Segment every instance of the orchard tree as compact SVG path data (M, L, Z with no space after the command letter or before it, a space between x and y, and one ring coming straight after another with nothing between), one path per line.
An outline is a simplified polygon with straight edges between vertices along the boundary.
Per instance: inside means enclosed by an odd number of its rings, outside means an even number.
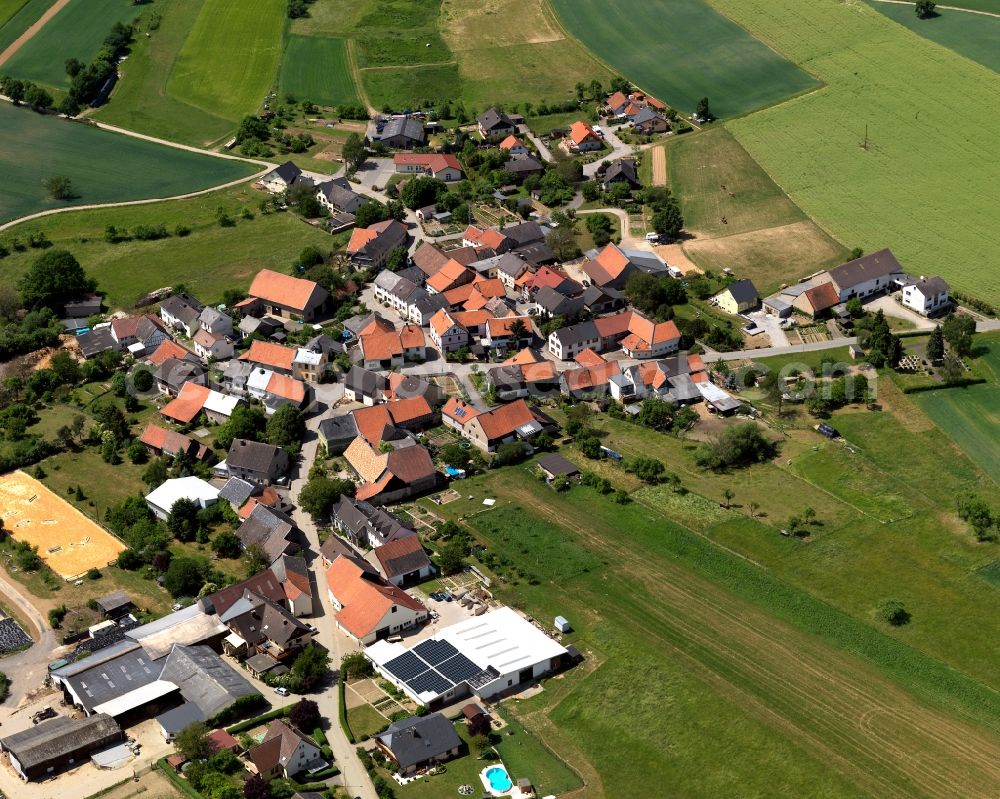
M683 228L684 222L679 206L674 198L670 198L670 200L655 211L651 220L654 231L660 236L669 239L675 239Z
M944 356L944 339L941 327L940 325L936 325L929 338L926 348L926 355L929 361L933 363L940 362Z
M971 356L973 335L977 325L972 317L962 314L951 314L944 320L941 330L944 338L955 352L961 356Z
M176 750L182 754L190 761L196 761L206 759L211 753L211 745L208 735L208 727L202 722L196 722L187 726L177 734L174 741Z
M342 149L342 156L350 171L358 171L368 158L367 148L363 139L358 133L351 133L347 138Z
M96 288L96 282L87 276L83 268L70 251L62 249L50 249L36 258L18 284L24 306L31 310L43 308L50 308L58 313L62 313L64 303L81 295L91 292Z
M58 175L47 178L44 182L44 186L50 198L58 200L67 200L71 199L75 196L71 180L70 178L64 175Z
M191 499L182 496L173 503L167 518L167 528L176 539L183 542L193 540L199 527L198 513L200 509L198 503Z
M915 4L915 12L919 19L926 19L936 16L936 3L932 0L918 0Z
M711 122L714 118L710 109L708 97L704 97L697 103L696 113L696 117L703 122Z

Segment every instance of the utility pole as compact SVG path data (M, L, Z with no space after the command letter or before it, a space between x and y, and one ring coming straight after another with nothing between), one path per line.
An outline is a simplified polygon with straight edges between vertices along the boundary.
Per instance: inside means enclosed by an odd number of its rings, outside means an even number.
M865 134L864 141L862 145L863 149L867 151L868 149L868 126L866 123L865 128Z

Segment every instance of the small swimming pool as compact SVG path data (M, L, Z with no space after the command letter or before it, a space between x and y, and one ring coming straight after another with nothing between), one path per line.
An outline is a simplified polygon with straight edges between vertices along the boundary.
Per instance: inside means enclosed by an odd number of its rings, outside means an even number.
M490 788L496 793L501 794L509 792L512 788L513 784L505 767L501 765L487 768L484 772L484 777Z

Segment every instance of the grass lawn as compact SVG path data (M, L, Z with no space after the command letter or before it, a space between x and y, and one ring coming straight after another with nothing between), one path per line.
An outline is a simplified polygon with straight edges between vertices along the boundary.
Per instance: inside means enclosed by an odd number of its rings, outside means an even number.
M39 116L23 108L15 108L5 103L0 108L0 174L4 174L4 190L0 195L0 223L42 210L70 205L105 203L176 195L198 190L253 174L258 168L238 161L221 159L180 150L52 117ZM68 201L50 199L42 183L46 178L58 175L68 176L78 197ZM35 157L25 158L26 149L34 153Z
M369 704L365 704L354 708L349 708L347 714L349 723L357 741L365 740L382 731L388 725L389 721Z
M147 36L138 37L128 58L118 67L122 77L115 88L110 102L96 111L95 116L101 121L159 137L194 145L205 146L225 140L234 130L234 121L218 114L215 109L204 109L172 96L167 89L171 69L197 19L204 0L171 0L169 4L158 4L155 9L162 17L158 28Z
M494 746L514 782L522 778L529 778L538 795L558 795L581 788L582 784L579 776L562 760L557 756L537 737L529 733L513 714L517 712L518 702L498 705L497 712L508 722L501 734L499 743Z
M56 0L5 0L0 0L0 51L4 50L17 39L41 17L48 8L52 6Z
M539 136L548 135L553 129L567 130L573 122L584 119L585 115L580 111L560 113L528 117L526 123L531 131ZM555 148L559 142L553 142L550 147Z
M652 95L690 115L701 97L709 96L713 112L720 117L734 116L774 103L818 85L810 76L701 0L629 0L612 4L598 0L554 0L552 5L566 29L612 67Z
M300 100L309 100L318 104L329 105L359 102L347 59L344 39L290 36L283 57L280 76L280 91L282 96L289 94Z
M458 67L454 63L419 67L392 69L367 69L360 72L365 92L373 104L380 109L384 105L397 109L416 106L424 101L439 103L455 99L455 88L460 85Z
M558 495L520 469L507 469L467 480L463 492L474 496L445 505L440 512L465 518L485 543L508 561L507 578L493 584L502 597L540 618L566 614L577 630L569 639L587 653L589 666L545 683L546 692L517 706L529 729L580 770L588 784L597 780L624 795L640 795L650 784L668 784L684 796L757 795L851 796L894 793L922 779L912 767L917 761L949 781L990 783L992 777L949 766L954 755L925 738L925 730L955 721L941 706L959 709L987 725L994 710L976 708L980 701L995 702L990 691L903 643L892 640L866 620L857 620L784 581L788 578L727 553L640 501L622 507L583 487ZM894 729L893 747L884 747L882 733L858 722L880 714L879 730ZM992 748L1000 744L993 735L971 724L965 731ZM794 560L799 543L771 534L785 546L784 560ZM481 496L498 498L497 508L482 513ZM919 703L892 682L897 681L924 697ZM904 740L907 758L891 753Z
M996 187L1000 181L1000 164L994 156L1000 133L1000 89L994 72L913 33L865 4L788 0L711 0L714 6L796 63L804 64L828 85L819 91L727 124L750 154L810 217L841 242L873 251L889 245L910 274L940 274L957 289L995 303L1000 300L1000 271L987 266L1000 247L1000 226L996 225ZM869 147L862 148L867 124ZM939 208L934 198L948 198Z
M257 109L275 80L282 53L287 4L281 0L259 0L250 4L237 0L205 0L197 19L173 66L167 86L170 95L227 119L235 121Z
M702 268L717 271L729 267L739 276L751 278L764 295L806 274L841 263L846 259L847 251L810 220L780 189L724 127L716 127L697 134L672 139L666 146L669 185L681 203L686 229L695 236L684 245L685 252Z
M395 782L390 782L398 799L439 799L458 796L457 788L465 783L481 790L482 785L479 774L489 763L478 759L472 753L444 763L445 773L422 778L405 786L396 786ZM460 737L468 748L469 739L464 723L457 723L456 729ZM386 771L383 775L390 779Z
M64 69L64 61L72 56L85 63L91 62L116 22L129 23L138 17L143 8L120 0L72 0L8 60L3 69L8 74L58 88L68 88L70 81Z
M236 228L221 228L216 221L216 210L221 207L236 218L241 208L255 209L261 194L249 188L236 188L188 200L131 207L74 212L36 220L15 228L10 234L25 237L34 231L44 231L54 245L71 249L90 275L96 278L111 307L130 308L137 299L157 287L185 283L204 303L218 302L227 287L248 287L253 275L263 267L286 272L302 249L311 244L325 250L333 250L338 240L288 214L257 215L251 220L238 219ZM103 231L108 224L130 229L138 225L163 223L170 231L182 223L191 229L190 235L150 242L134 241L114 245L103 241ZM0 279L16 280L38 253L31 250L13 254L0 262Z
M905 27L922 36L1000 73L1000 48L996 45L1000 37L1000 18L946 10L942 9L936 17L924 20L918 18L911 6L872 1L872 7ZM1000 5L994 2L993 13L1000 13Z
M913 399L956 444L996 482L1000 485L1000 384L982 384L959 388L945 388L913 395Z

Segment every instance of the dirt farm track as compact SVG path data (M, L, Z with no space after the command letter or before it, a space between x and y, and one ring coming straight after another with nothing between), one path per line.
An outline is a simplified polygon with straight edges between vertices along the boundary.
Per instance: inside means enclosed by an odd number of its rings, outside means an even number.
M103 568L116 559L125 548L123 544L37 480L20 471L0 476L0 518L14 539L37 545L39 554L50 568L66 580L82 576L90 567Z

